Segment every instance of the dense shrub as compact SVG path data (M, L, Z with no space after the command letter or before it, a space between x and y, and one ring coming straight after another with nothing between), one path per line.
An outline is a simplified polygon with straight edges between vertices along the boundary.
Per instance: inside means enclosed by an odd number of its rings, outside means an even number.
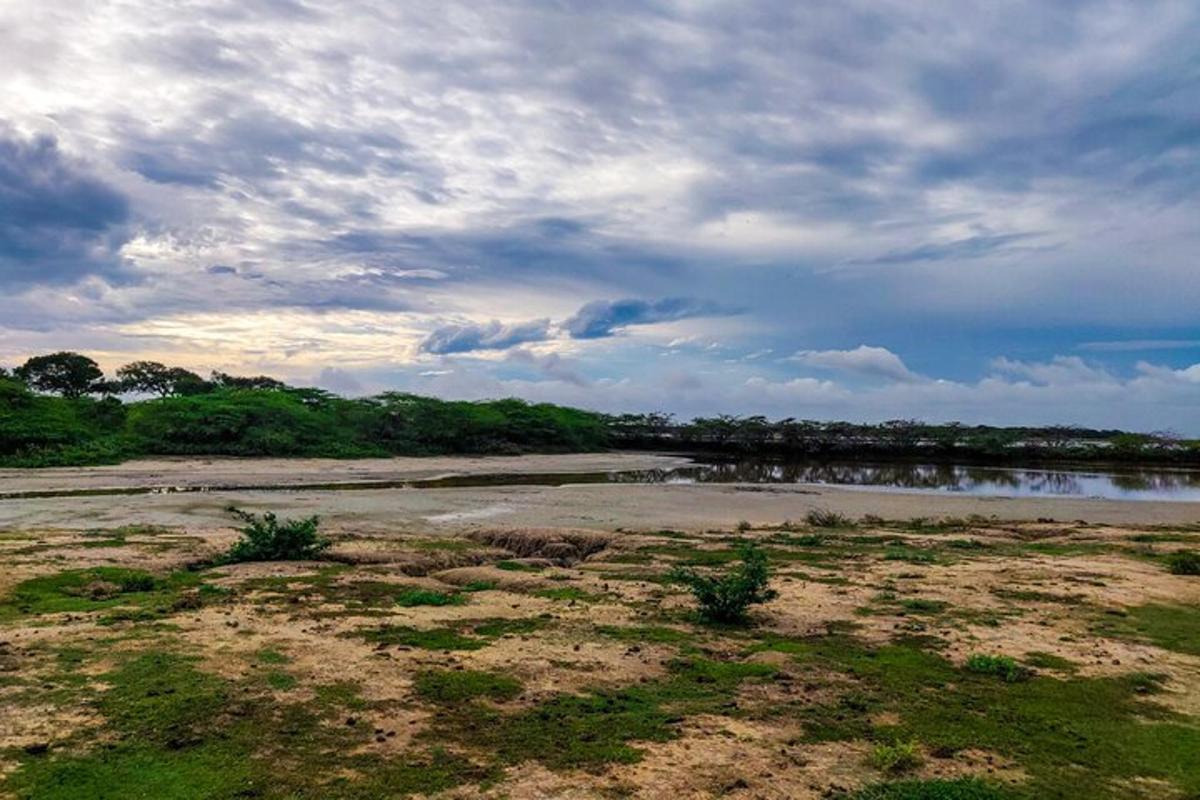
M735 623L744 622L750 605L768 602L776 597L778 593L769 587L770 574L766 552L749 542L738 548L741 562L723 574L702 574L690 569L677 569L672 572L672 578L687 585L699 603L702 616L714 622Z
M231 506L227 510L246 524L239 529L242 536L231 548L223 559L225 563L260 561L283 561L312 559L332 543L318 533L319 520L317 516L301 519L279 520L273 512L268 512L260 517Z
M1166 559L1169 571L1173 574L1180 575L1200 575L1200 552L1194 551L1183 551L1181 550L1168 555Z
M1030 674L1029 670L1021 665L1012 657L995 655L975 654L969 657L966 663L966 670L978 674L991 675L1002 678L1006 682L1013 683L1027 679Z
M915 741L897 741L892 744L880 744L873 749L871 760L873 765L881 771L894 774L899 774L908 772L920 766L924 762L919 743Z
M218 455L241 456L368 457L457 453L567 452L600 449L608 443L604 417L594 413L546 404L528 404L518 400L454 402L394 393L366 399L344 399L317 389L261 389L215 388L202 394L166 397L124 404L112 398L101 400L36 395L18 381L0 378L0 463L17 466L102 463L139 455Z

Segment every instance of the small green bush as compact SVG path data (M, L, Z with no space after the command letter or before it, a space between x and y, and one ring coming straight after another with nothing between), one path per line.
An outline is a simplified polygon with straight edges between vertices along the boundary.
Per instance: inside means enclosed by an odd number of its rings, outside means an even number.
M1029 670L1018 663L1014 658L1006 656L975 654L969 657L966 663L966 670L978 674L993 675L1001 678L1010 683L1021 681L1029 677Z
M259 516L231 506L227 510L245 523L239 530L243 536L231 548L223 559L224 563L263 561L283 561L311 559L330 546L331 542L318 534L319 519L315 516L302 519L279 520L272 511Z
M467 600L460 595L424 589L410 589L399 594L396 598L397 604L403 607L463 605Z
M766 552L752 543L746 543L737 548L741 562L723 574L713 575L701 574L691 569L677 568L671 572L671 578L687 585L699 603L702 616L711 621L731 623L745 622L749 605L768 602L776 597L778 593L769 587L770 573Z
M872 764L878 769L886 773L897 774L908 772L920 766L923 762L920 745L915 739L907 742L897 741L891 745L881 744L876 746L871 757Z
M1168 554L1167 559L1168 570L1173 574L1194 576L1200 574L1200 552L1194 551L1181 551Z

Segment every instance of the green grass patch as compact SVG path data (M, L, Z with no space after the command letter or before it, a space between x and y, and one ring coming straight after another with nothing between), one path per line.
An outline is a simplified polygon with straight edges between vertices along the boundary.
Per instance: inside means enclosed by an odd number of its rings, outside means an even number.
M1084 602L1085 596L1076 594L1065 594L1026 589L992 588L991 594L1003 599L1022 602L1038 602L1068 605L1078 605Z
M499 569L507 571L526 572L540 572L547 568L543 566L534 565L512 560L500 560L494 565Z
M1181 550L1167 555L1165 560L1170 573L1177 575L1200 576L1200 551L1185 551Z
M360 630L350 635L359 636L373 643L389 646L402 646L436 650L477 650L486 646L493 640L509 634L517 635L530 633L544 627L549 620L545 616L534 618L508 619L500 618L462 622L453 627L422 629L399 625L386 625Z
M537 590L531 593L535 596L553 600L564 601L595 602L604 600L605 596L601 594L590 593L576 587L559 587L549 589Z
M874 784L851 794L842 794L834 795L833 800L1005 800L1013 796L998 788L977 778L961 778L953 780L911 780Z
M204 585L200 574L189 572L176 572L162 578L141 570L110 567L96 567L86 569L70 570L27 580L17 585L9 596L0 601L0 621L58 613L86 613L127 606L143 612L147 617L169 613L178 606L190 605L189 600L194 601L192 607L223 596L224 592L216 587ZM197 590L188 600L182 595L189 590Z
M272 670L266 674L265 679L268 685L273 689L281 691L287 691L296 687L297 681L295 677L288 673L281 670Z
M679 644L694 641L698 636L691 632L664 626L617 626L603 625L596 627L596 631L602 635L624 642L634 643Z
M803 639L765 639L754 647L791 653L810 675L833 674L827 684L838 693L835 700L814 704L798 704L788 712L802 720L808 741L863 740L882 742L920 740L930 751L950 753L969 748L988 749L1014 761L1029 777L1010 794L1023 800L1086 797L1090 800L1123 800L1129 795L1123 782L1141 778L1167 781L1184 797L1200 792L1200 761L1193 756L1200 746L1200 725L1153 702L1159 680L1142 674L1097 678L1031 676L1028 680L1012 683L956 667L946 659L906 641L873 648L848 636L836 635ZM901 720L896 724L878 724L880 713L889 711Z
M774 668L766 665L694 659L673 661L669 678L620 689L554 697L527 711L507 713L473 703L450 708L436 717L428 737L441 741L457 742L478 751L493 754L503 764L516 764L533 759L552 769L597 769L609 763L634 763L643 755L633 743L666 741L677 736L677 725L687 714L718 713L744 680L772 676Z
M912 740L908 741L899 741L889 744L877 744L871 753L871 763L877 769L885 773L900 774L910 772L920 766L924 761L919 742Z
M982 675L990 675L1000 678L1009 683L1013 683L1027 679L1029 675L1029 670L1018 663L1014 658L1007 656L984 654L973 654L968 657L964 667L970 672Z
M396 604L402 607L462 605L466 603L466 598L456 593L448 593L423 589L410 589L398 593L395 597Z
M0 793L7 792L22 800L123 800L128 797L161 800L233 800L252 797L267 800L316 800L321 797L354 800L439 792L464 783L488 783L497 776L494 770L438 748L407 753L403 759L357 751L371 739L369 726L330 725L322 721L321 705L276 703L269 694L197 670L191 660L172 653L152 652L129 657L102 678L108 688L90 699L105 721L99 736L91 727L72 740L40 755L19 754L20 766L0 783Z
M1161 648L1191 655L1200 655L1200 606L1149 604L1130 608L1122 616L1106 616L1093 625L1094 632L1107 637L1131 639L1156 645Z
M511 676L493 672L469 670L431 670L419 673L414 682L415 692L425 701L442 704L453 704L481 698L501 701L510 700L518 696L523 688L520 681Z

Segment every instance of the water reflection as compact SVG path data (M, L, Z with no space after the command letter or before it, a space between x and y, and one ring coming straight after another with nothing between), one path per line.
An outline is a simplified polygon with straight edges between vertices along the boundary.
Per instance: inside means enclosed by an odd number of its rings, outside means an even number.
M627 483L751 483L774 484L800 483L885 488L898 490L952 492L974 495L1014 497L1039 496L1065 496L1122 499L1200 501L1200 472L1155 470L1089 471L1034 469L1016 469L947 464L885 464L745 461L710 463L675 469L620 472L609 474L608 481Z

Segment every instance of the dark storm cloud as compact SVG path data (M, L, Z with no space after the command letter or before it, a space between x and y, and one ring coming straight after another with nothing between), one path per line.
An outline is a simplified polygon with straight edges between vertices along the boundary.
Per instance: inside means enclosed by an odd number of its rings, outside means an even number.
M125 227L131 218L128 198L64 156L53 138L42 136L27 140L0 134L0 285L45 284L69 283L89 274L117 278L123 270L117 251L129 234Z
M930 243L909 249L891 252L875 258L855 261L860 264L902 264L914 262L976 259L1003 253L1028 252L1043 248L1022 245L1021 243L1036 238L1038 234L1022 233L997 235L981 235L940 243Z
M550 320L542 319L513 325L504 325L497 321L482 324L448 325L434 330L421 344L420 349L427 353L441 355L490 350L504 350L526 343L544 341L549 335Z
M632 299L595 301L585 305L573 316L564 322L564 327L573 339L592 339L608 337L623 328L727 313L714 304L687 298L667 298L654 301Z
M44 183L67 196L91 180L99 201L70 205L50 223L18 225L0 217L3 281L36 284L40 304L0 295L0 336L18 324L68 327L80 318L128 323L187 313L245 315L281 307L308 309L331 321L347 310L405 313L402 330L431 330L425 354L491 352L477 361L550 378L563 366L545 356L565 337L596 397L645 368L639 326L720 312L702 297L745 312L722 325L721 357L697 347L693 367L723 370L737 350L808 354L802 359L754 364L786 385L795 372L846 361L842 376L899 352L915 374L975 379L985 359L1010 351L1044 362L1081 341L1194 340L1200 154L1200 6L1188 0L1011 0L839 0L681 3L602 0L593 3L226 0L179 5L130 0L96 16L84 0L0 3L0 29L18 33L0 61L14 88L0 108L23 131L54 130L66 152L84 154L129 195L128 202L68 162L69 180ZM143 281L113 287L121 244ZM55 297L56 285L90 273L106 278L68 297ZM897 368L872 373L920 393L934 390ZM489 322L540 317L555 308L551 324ZM603 348L585 343L623 334Z

